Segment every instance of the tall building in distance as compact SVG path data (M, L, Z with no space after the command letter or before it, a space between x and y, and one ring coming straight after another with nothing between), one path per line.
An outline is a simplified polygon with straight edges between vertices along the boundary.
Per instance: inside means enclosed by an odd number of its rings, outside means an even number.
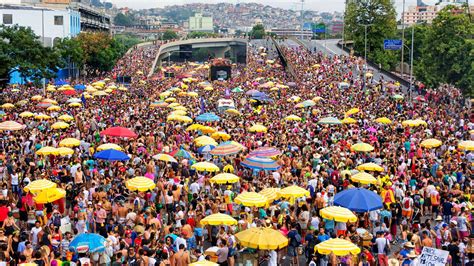
M189 30L190 32L194 31L207 32L213 32L214 30L213 19L212 17L208 17L202 16L204 15L200 13L196 13L194 16L189 18Z
M444 8L449 5L452 5L460 7L467 2L464 0L441 0L434 5L428 5L422 0L417 0L417 6L410 6L407 11L403 12L403 23L406 25L412 25L418 23L426 23L431 24L433 20L437 17L438 13ZM468 10L472 13L474 10L474 6L470 5Z

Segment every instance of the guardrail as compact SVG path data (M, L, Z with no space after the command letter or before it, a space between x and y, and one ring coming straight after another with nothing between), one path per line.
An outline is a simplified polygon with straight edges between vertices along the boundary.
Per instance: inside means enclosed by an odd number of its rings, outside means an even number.
M281 51L281 49L277 41L272 37L272 41L277 50L277 52L283 67L285 68L287 72L289 72L294 79L297 79L296 75L291 65L289 65L286 58Z

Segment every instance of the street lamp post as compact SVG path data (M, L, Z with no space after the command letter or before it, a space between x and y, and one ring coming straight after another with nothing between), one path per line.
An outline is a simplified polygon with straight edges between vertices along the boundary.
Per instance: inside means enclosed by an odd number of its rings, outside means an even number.
M402 43L404 43L405 33L405 23L404 19L405 7L405 0L403 0L402 11L402 15L401 19L402 25ZM401 73L401 77L403 80L404 74L404 47L402 44L401 53L401 63L400 67Z
M414 26L412 26L412 32L410 56L410 77L409 82L410 80L409 91L409 95L412 95L413 81L413 62L414 44Z
M362 24L360 25L364 26L364 37L365 35L364 40L364 60L366 64L367 61L367 27L374 25L372 24Z

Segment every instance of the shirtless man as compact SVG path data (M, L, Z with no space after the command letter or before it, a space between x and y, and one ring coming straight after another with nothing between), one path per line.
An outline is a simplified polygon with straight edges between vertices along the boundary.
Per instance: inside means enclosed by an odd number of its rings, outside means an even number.
M124 224L128 211L128 209L122 204L124 203L119 202L119 207L117 212L118 214L118 219L119 223Z

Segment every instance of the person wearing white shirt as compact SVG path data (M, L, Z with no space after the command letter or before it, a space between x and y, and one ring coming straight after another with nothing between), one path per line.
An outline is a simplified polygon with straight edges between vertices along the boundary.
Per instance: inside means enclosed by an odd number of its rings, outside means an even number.
M277 266L278 264L278 254L275 250L271 250L269 253L269 257L268 264L266 265L271 266Z
M192 194L198 194L200 190L200 186L196 181L196 180L189 186L189 190L190 190Z

